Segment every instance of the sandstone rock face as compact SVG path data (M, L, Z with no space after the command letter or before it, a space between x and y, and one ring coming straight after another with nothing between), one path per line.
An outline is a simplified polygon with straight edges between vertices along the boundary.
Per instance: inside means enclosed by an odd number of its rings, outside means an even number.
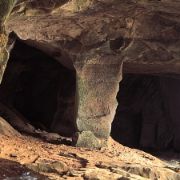
M83 131L89 131L104 144L104 140L108 138L117 105L116 99L119 83L122 78L122 68L124 73L164 74L173 73L179 74L179 59L180 55L179 50L180 43L179 38L180 33L179 28L180 27L179 16L180 3L176 1L171 2L167 1L121 1L117 0L83 1L78 0L68 1L40 1L25 1L21 0L16 6L6 25L7 32L15 32L20 39L24 40L29 44L36 47L45 52L68 68L74 68L76 71L76 119L77 131L80 132L79 138Z
M5 23L11 12L16 2L16 0L10 0L4 1L6 0L1 0L0 3L0 82L2 79L2 77L8 60L9 56L9 54L6 47L7 45L8 39L5 29Z

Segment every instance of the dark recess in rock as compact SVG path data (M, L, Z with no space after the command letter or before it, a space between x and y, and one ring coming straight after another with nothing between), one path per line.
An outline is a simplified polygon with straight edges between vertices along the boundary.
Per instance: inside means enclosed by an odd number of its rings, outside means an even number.
M114 139L121 143L130 147L138 148L149 151L154 151L165 150L172 149L170 150L180 151L179 142L180 135L179 134L180 129L179 124L180 110L179 112L180 102L180 79L179 75L170 75L166 74L160 76L135 74L125 74L123 79L120 84L119 91L117 97L118 105L113 123L112 124L112 129L111 134Z
M2 83L0 87L0 101L5 104L11 109L15 109L20 113L33 125L37 128L51 132L55 132L60 134L64 136L72 136L75 131L75 102L76 80L76 74L75 70L68 69L52 58L35 48L29 46L24 42L20 40L17 40L13 49L11 53L10 57L4 76Z
M111 50L117 50L121 48L124 44L124 40L123 37L119 37L119 38L112 40L110 40L110 46Z

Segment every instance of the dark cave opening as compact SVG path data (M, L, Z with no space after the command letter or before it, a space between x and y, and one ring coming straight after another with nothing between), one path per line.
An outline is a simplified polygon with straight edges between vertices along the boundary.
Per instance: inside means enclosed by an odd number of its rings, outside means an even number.
M1 102L11 109L14 109L21 114L35 127L48 132L53 132L58 133L63 136L72 136L75 131L75 102L76 80L76 74L75 70L69 69L65 67L55 60L41 51L35 48L28 45L24 42L20 40L17 40L14 47L11 52L10 56L0 89L0 102Z
M119 37L119 38L112 40L110 40L110 48L113 50L119 50L122 46L123 48L123 46L125 42L123 38L124 37Z
M118 105L113 123L112 124L111 136L117 141L124 145L135 148L141 149L150 152L168 151L170 150L180 152L180 120L179 122L180 113L179 109L180 105L180 76L178 75L167 74L157 75L129 74L124 74L123 80L120 82L118 95L117 96Z

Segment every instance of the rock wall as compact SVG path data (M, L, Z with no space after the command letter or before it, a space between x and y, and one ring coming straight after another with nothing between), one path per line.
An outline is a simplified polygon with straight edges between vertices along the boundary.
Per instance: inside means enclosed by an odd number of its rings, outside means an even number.
M5 28L5 23L11 12L16 2L16 0L1 0L0 3L0 82L1 82L6 65L9 57L9 53L7 49L8 38L8 34L7 36Z

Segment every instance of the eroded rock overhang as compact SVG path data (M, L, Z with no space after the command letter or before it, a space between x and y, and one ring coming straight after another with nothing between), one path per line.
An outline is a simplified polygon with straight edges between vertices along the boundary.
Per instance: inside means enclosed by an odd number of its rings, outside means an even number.
M122 77L122 68L125 73L162 74L179 74L179 59L180 55L179 50L180 44L179 37L180 33L179 10L180 6L179 3L157 2L135 2L131 1L127 2L121 1L98 1L88 7L75 12L67 8L59 9L54 12L38 11L35 14L31 13L19 14L15 11L7 23L7 31L10 32L14 31L19 38L47 53L68 67L75 68L77 75L77 85L76 92L77 124L78 132L75 138L76 144L82 146L89 146L99 147L103 145L110 133L112 123L117 105L116 99L119 83ZM72 63L66 63L60 58L61 54L66 54Z

